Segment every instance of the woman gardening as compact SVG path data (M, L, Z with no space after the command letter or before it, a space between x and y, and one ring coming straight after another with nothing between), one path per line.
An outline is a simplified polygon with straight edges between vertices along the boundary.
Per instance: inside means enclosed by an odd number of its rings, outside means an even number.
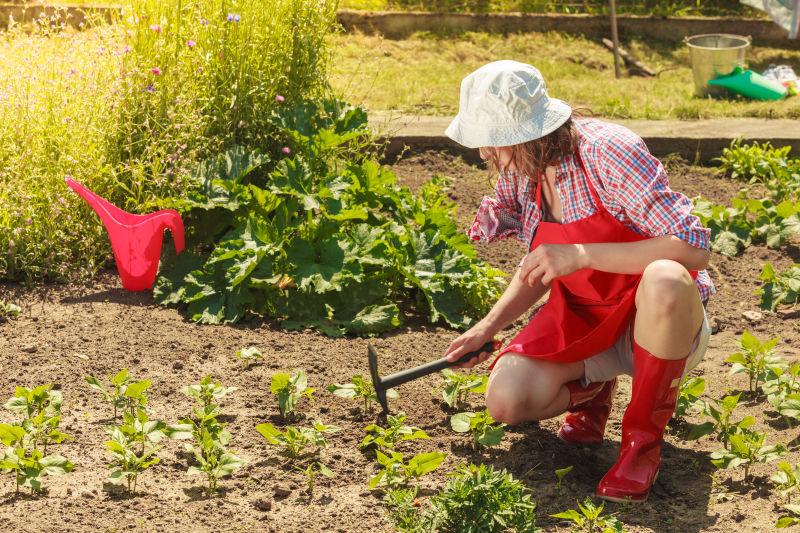
M590 445L602 442L618 375L632 375L632 395L622 421L621 447L616 463L598 483L597 496L612 501L645 502L658 472L664 428L673 414L680 378L700 362L705 352L710 331L703 304L715 290L705 269L709 259L709 233L691 213L692 205L687 197L670 189L661 163L651 155L640 138L621 126L575 115L566 103L548 96L542 75L532 66L512 61L499 61L483 66L462 80L459 112L445 133L463 146L480 149L480 154L499 174L495 198L485 196L469 233L473 239L491 241L515 234L529 249L506 290L487 316L452 342L445 354L449 361L478 348L522 315L549 291L549 298L494 360L486 394L486 404L494 419L510 424L547 419L568 412L558 436L569 444ZM486 360L490 354L483 353L467 366Z

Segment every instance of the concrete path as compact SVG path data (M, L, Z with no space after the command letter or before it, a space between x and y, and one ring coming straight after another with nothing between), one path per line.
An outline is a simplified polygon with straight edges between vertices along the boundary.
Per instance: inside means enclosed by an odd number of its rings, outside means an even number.
M777 146L792 145L794 155L800 154L800 120L784 119L728 118L686 121L672 120L609 120L629 128L643 138L654 155L663 156L672 153L678 153L690 161L709 162L736 138L742 138L746 141L768 141ZM370 122L374 130L383 136L391 138L388 153L390 157L396 155L405 146L414 151L438 149L469 155L475 152L463 149L445 136L444 131L451 117L411 116L387 113L372 113Z

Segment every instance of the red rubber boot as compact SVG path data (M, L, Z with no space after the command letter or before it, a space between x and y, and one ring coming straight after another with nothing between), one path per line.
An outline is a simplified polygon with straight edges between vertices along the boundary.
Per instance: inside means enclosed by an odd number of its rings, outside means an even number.
M611 410L612 402L617 383L616 377L610 381L591 383L586 387L582 387L580 381L573 381L566 384L570 394L569 413L565 419L558 433L559 438L566 442L583 445L596 445L602 443L606 424Z
M669 360L656 358L633 341L634 373L631 400L622 421L622 437L619 455L616 463L600 481L597 488L597 496L603 499L616 502L644 502L647 498L660 466L660 453L664 430L675 409L679 383L687 359Z

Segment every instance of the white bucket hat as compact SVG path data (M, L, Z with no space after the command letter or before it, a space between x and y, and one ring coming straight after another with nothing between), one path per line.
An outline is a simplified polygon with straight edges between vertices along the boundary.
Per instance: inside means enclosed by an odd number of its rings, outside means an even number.
M560 100L548 97L545 83L539 70L530 65L510 60L503 60L487 64L468 75L461 83L459 112L445 131L446 135L460 144L469 148L511 146L540 138L552 132L569 119L572 111L569 105Z

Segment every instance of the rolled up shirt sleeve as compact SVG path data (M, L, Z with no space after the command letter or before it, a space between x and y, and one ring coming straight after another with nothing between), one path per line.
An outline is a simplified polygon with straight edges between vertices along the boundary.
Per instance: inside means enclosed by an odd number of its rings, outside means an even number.
M667 176L661 162L650 153L642 139L635 135L622 133L608 138L598 145L603 186L612 192L613 202L617 204L631 221L633 226L638 232L650 237L673 235L697 248L708 250L710 246L710 231L703 227L698 217L692 214L693 205L690 199L683 194L670 189Z
M498 180L495 197L485 196L478 209L475 217L467 233L470 239L477 241L489 242L513 236L524 241L522 217L516 200L517 178L511 174L501 174Z

